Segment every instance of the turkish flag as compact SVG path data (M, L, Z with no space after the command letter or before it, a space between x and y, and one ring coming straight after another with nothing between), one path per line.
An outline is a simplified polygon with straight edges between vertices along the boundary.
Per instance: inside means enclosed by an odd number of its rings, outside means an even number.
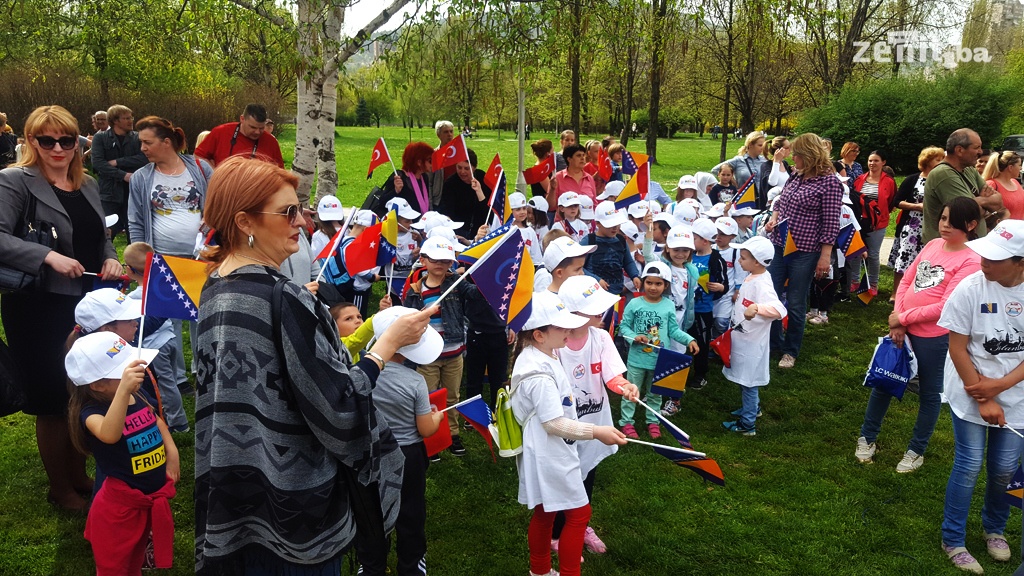
M452 445L452 440L451 431L446 417L441 423L437 431L431 436L424 438L424 442L428 457L438 454L447 448ZM446 409L446 400L447 390L443 387L429 394L429 402L439 411Z
M339 229L338 231L328 244L324 246L320 253L313 260L318 260L331 257L337 249L340 242L344 237L344 229Z
M453 166L461 162L468 162L469 160L467 148L461 134L447 144L439 148L433 153L432 160L432 170L436 171L446 167Z
M550 154L538 164L528 169L523 171L526 183L530 185L539 183L550 176L555 171L555 159L553 154Z
M377 267L377 258L380 245L383 222L367 228L357 237L344 248L344 257L346 270L350 276L354 276Z
M610 181L613 175L613 171L610 158L604 148L600 146L598 154L598 175L607 182Z
M367 179L370 179L374 170L378 167L384 164L391 163L392 161L383 138L382 136L378 140L373 149L368 171Z
M489 167L484 177L483 182L486 187L491 190L494 190L503 169L499 154L496 154Z

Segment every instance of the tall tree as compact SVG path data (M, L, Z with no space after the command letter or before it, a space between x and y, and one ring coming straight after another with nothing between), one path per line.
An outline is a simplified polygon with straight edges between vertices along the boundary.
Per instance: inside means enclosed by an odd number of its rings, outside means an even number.
M668 0L652 0L652 7L653 17L650 22L651 38L650 98L648 112L648 126L646 142L646 152L653 164L657 164L657 138L659 131L660 92L664 73L665 51L665 31L668 12Z

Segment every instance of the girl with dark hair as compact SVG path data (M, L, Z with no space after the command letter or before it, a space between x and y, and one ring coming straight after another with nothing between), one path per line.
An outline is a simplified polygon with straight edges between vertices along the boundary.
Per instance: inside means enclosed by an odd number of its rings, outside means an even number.
M928 243L911 264L897 290L895 309L889 318L890 338L901 347L907 335L918 361L920 386L918 416L908 448L895 470L900 473L912 472L923 464L923 456L939 416L944 377L944 366L949 343L948 330L937 325L943 306L961 281L979 270L980 257L965 244L976 237L976 228L981 216L978 205L972 198L957 197L943 208L938 225L940 237ZM861 463L872 463L876 448L876 440L892 396L875 388L871 392L855 454Z

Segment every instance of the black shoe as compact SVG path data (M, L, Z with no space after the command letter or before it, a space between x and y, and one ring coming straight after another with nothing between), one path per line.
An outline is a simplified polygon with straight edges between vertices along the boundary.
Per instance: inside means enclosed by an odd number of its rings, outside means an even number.
M447 449L454 455L460 457L466 455L466 450L462 444L460 436L457 435L452 437L452 445Z
M441 461L441 459L440 452L429 457L429 461L432 463L437 463Z
M702 378L700 381L693 384L689 386L689 388L695 390L699 390L703 388L707 385L707 383L706 379Z
M472 425L472 424L467 421L463 421L462 428L464 430L469 431L473 431L474 429Z

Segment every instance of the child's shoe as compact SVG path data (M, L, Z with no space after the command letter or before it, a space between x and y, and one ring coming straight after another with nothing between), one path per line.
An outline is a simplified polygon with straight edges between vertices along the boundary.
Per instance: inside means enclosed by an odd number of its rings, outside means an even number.
M648 425L648 429L649 435L652 439L657 439L661 437L661 432L660 427L657 423L653 423Z
M607 551L607 547L590 526L587 526L584 536L584 544L587 550L596 554L602 554Z
M723 422L722 424L725 429L732 432L736 432L744 436L756 436L756 428L753 427L747 428L741 425L739 421L732 421L730 422Z
M857 447L855 453L855 455L859 462L863 464L869 464L873 462L873 458L877 450L876 443L873 442L869 443L863 435L857 439Z
M670 417L674 415L678 412L680 408L680 404L678 400L670 399L666 401L661 410L661 413L663 416Z
M828 325L828 317L827 313L820 312L813 318L809 319L809 323L816 325Z
M1003 535L999 534L986 533L985 537L988 554L995 560L1001 562L1008 562L1011 558L1011 552L1006 539Z
M944 551L953 563L958 569L977 574L984 574L983 568L980 564L969 552L965 547L953 547L943 544L942 547Z
M635 439L639 439L639 436L633 424L626 424L621 429L624 435L628 438Z

